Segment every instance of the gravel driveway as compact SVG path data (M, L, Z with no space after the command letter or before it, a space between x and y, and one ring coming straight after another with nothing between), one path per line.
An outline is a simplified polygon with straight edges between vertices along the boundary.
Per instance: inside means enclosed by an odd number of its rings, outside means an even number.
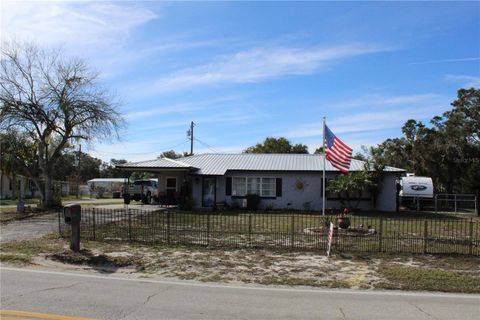
M58 213L49 213L42 215L15 221L0 225L0 243L20 240L38 238L52 232L58 231ZM132 209L139 209L147 211L154 210L162 210L166 209L156 205L139 205L135 204L128 207ZM94 206L97 208L108 209L120 209L124 207L123 203L115 204L102 205L102 202L107 203L103 198L104 201L97 201L98 205Z
M19 240L37 238L49 233L56 231L58 231L58 213L50 213L43 215L34 217L22 220L15 221L5 224L0 225L0 241L1 243Z

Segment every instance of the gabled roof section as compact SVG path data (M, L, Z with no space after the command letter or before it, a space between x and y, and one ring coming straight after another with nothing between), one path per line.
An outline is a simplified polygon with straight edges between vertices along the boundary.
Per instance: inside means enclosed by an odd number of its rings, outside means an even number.
M115 166L121 169L181 169L185 168L186 169L193 168L191 165L175 160L167 158L159 158L159 159L137 162L131 162Z
M173 160L166 158L162 158L150 161L136 162L116 166L123 169L148 169L152 170L189 168L194 170L194 174L207 175L223 175L228 171L307 171L316 172L323 171L323 156L314 154L198 154L200 155L188 156ZM366 162L352 159L350 171L362 171ZM385 167L384 172L403 172L406 170L392 167ZM326 171L340 171L331 165L329 161L326 161Z

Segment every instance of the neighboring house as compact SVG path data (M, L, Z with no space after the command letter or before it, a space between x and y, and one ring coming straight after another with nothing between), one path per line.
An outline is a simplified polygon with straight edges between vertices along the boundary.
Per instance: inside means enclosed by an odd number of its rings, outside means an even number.
M158 173L158 186L160 194L179 194L183 186L188 186L195 203L195 208L212 208L216 203L241 204L247 193L255 193L261 196L261 206L276 209L322 210L322 182L323 160L322 155L302 154L200 154L174 160L166 158L149 161L127 163L116 167L126 171L141 171ZM405 170L386 166L384 170L384 177L381 188L374 202L372 194L365 193L360 200L359 207L366 210L373 209L384 211L396 211L397 195L396 181L398 177L404 175ZM341 202L335 195L327 193L326 208L341 208ZM341 173L326 160L326 181L336 178ZM360 171L364 169L365 162L357 160L352 160L351 171Z
M9 199L16 198L19 196L23 198L26 196L30 196L31 197L34 192L34 188L32 189L33 186L28 182L30 182L26 177L19 175L15 175L14 177L7 175L0 171L0 199ZM15 179L15 181L12 180Z
M42 197L34 182L26 177L21 175L15 175L16 183L12 182L12 177L3 173L0 170L0 199L10 199L19 197L24 199L25 198ZM67 196L70 191L70 187L68 183L63 181L54 181L54 185L55 185L61 188L62 195Z

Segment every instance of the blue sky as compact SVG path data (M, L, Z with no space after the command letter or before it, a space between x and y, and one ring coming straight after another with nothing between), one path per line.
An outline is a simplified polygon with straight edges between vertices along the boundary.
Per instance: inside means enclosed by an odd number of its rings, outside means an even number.
M402 123L411 118L425 121L449 109L458 89L464 87L480 87L480 2L161 2L93 1L71 2L38 2L2 2L1 37L32 40L43 46L62 46L67 54L81 56L101 72L103 83L118 95L128 127L121 134L121 140L105 142L93 141L84 146L89 153L104 160L124 158L133 161L152 159L165 150L190 151L186 131L191 121L195 121L195 152L239 152L269 136L285 136L293 142L307 144L311 153L321 144L322 117L327 117L327 123L333 132L354 149L359 150L361 145L373 146L390 137L400 136Z

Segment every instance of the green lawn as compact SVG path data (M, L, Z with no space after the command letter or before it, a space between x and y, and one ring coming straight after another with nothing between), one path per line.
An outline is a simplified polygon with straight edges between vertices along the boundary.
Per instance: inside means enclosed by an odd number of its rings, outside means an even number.
M265 247L302 250L325 250L327 245L328 221L336 222L336 217L307 214L265 213L244 213L212 214L196 212L174 212L131 210L129 216L124 209L110 210L95 210L95 216L88 209L83 216L83 231L85 239L135 241L150 243L169 243L235 247ZM351 229L345 230L336 230L334 234L333 250L337 252L382 252L429 253L456 253L480 255L480 224L477 220L463 219L432 219L386 218L373 216L351 216Z

